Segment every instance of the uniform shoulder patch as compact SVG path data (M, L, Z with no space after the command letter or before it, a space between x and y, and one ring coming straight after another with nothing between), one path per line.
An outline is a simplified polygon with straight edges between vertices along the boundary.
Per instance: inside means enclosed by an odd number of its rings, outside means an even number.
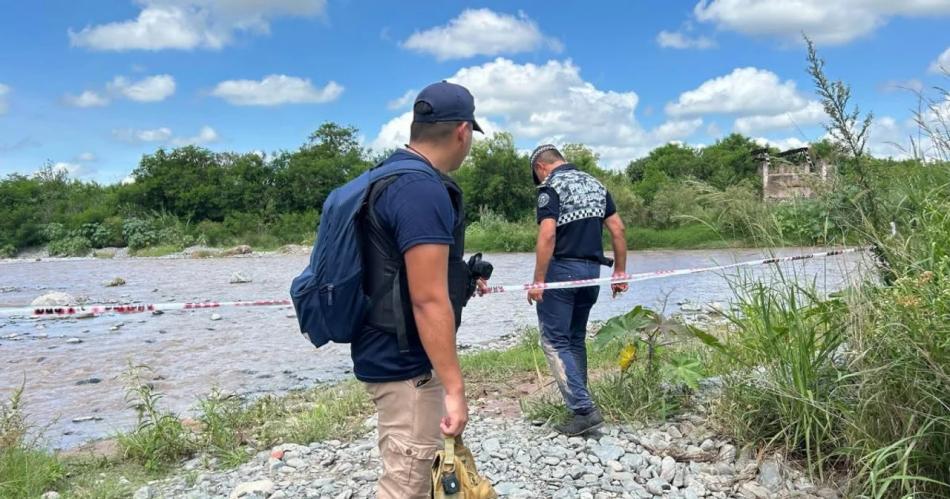
M538 197L538 208L542 208L548 205L550 201L550 196L548 193L542 192Z

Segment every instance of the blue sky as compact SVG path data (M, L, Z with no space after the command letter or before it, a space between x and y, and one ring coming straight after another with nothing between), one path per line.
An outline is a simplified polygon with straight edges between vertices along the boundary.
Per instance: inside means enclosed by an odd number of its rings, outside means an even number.
M750 0L562 2L376 2L348 0L124 0L90 2L39 0L31 2L5 1L0 19L0 175L33 172L49 161L81 178L113 183L127 177L142 155L160 148L192 143L223 151L272 151L297 148L320 123L329 120L358 127L367 147L388 148L407 140L411 96L427 84L445 78L467 85L476 97L476 113L489 129L512 131L519 147L528 149L541 142L584 142L598 150L607 166L619 167L670 140L703 146L734 130L784 147L823 137L822 115L805 72L805 51L798 34L804 31L817 41L831 76L851 82L856 102L878 116L871 145L877 155L901 155L889 142L903 142L912 129L909 122L916 98L894 86L925 88L949 82L937 71L941 64L950 68L950 0L804 0L786 1Z

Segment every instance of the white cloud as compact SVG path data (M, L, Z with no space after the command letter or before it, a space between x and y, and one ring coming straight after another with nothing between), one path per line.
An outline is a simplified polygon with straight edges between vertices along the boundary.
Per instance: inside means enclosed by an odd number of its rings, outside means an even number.
M121 182L122 185L128 185L133 184L135 183L135 179L133 175L128 175L122 179Z
M327 0L137 0L143 8L135 19L85 27L77 32L70 29L68 33L72 45L94 50L113 51L179 49L188 50L198 48L219 49L231 42L237 32L269 33L271 21L276 18L290 16L308 17L323 14Z
M83 173L83 169L82 165L76 163L66 162L57 162L53 164L52 163L51 168L54 173L60 173L75 177L79 176Z
M706 134L712 137L717 138L722 136L722 131L720 127L715 123L710 123L706 129Z
M83 152L76 157L75 161L80 162L93 162L98 159L94 153L88 152Z
M119 129L113 131L114 137L120 140L131 143L152 142L167 142L172 136L172 129L163 126L162 128L137 130L138 129Z
M206 125L202 127L196 135L192 137L175 137L172 130L168 127L164 127L152 129L119 129L113 130L113 136L118 140L134 144L149 143L153 143L166 144L175 146L196 145L202 145L217 142L220 138L216 131L211 127Z
M407 111L392 119L383 125L376 137L368 146L376 152L381 152L390 149L401 147L409 142L409 134L412 121L413 111ZM477 120L484 133L483 135L476 132L473 136L476 141L490 137L495 133L505 129L491 120L483 116L478 116Z
M735 120L734 128L737 132L748 135L773 130L794 128L819 124L827 118L822 104L816 101L810 101L801 109L773 115L758 115L742 117Z
M782 151L801 148L809 146L809 143L794 137L790 137L781 139L769 139L761 137L758 137L753 140L762 147L772 146Z
M934 73L940 73L946 71L950 72L950 47L948 47L930 66L929 70Z
M908 144L911 131L898 123L893 117L887 116L875 117L868 134L867 151L875 157L892 157L898 159L912 157L912 151Z
M749 115L760 114L776 114L800 109L806 105L806 100L798 92L794 81L788 80L783 83L774 72L751 67L736 69L730 74L706 81L697 88L681 94L677 102L667 104L666 112L672 116L693 116L714 113Z
M107 106L111 101L107 98L94 91L85 91L80 94L81 95L75 96L68 94L64 97L64 101L70 106L82 108L99 107Z
M439 60L459 59L482 55L490 56L534 51L545 46L557 52L563 49L560 42L543 34L535 23L522 12L518 17L506 14L497 13L489 9L467 9L446 25L415 33L402 43L403 48L433 55Z
M342 86L331 80L324 88L314 87L310 80L290 76L273 74L266 76L262 81L250 80L230 80L219 83L213 91L212 95L219 97L234 105L251 106L272 106L284 104L315 103L326 103L337 99L345 91Z
M383 124L377 136L370 145L372 149L378 152L393 148L401 147L409 141L409 132L413 114L412 111L407 111L395 118Z
M172 139L172 144L177 146L194 145L203 145L219 141L219 136L215 130L209 126L203 126L195 137L181 138Z
M390 110L399 110L405 108L415 101L414 100L418 93L417 90L412 89L405 92L402 96L387 103L387 108Z
M544 64L517 64L503 57L485 64L463 68L447 80L466 86L476 99L476 118L489 134L494 130L510 130L520 141L549 142L560 144L574 142L584 143L600 154L604 165L613 168L625 166L630 160L645 154L654 147L670 140L684 138L702 126L701 118L669 122L652 131L644 130L636 120L634 113L639 100L636 92L599 89L581 77L580 69L570 61L551 60ZM407 141L412 112L404 112L383 125L371 146L377 151L400 146Z
M669 121L660 125L660 126L650 132L652 137L657 141L661 143L684 139L692 135L702 127L704 121L700 118L689 120Z
M872 32L894 16L937 16L950 14L950 3L945 0L783 0L700 0L693 10L696 20L715 24L718 28L756 36L773 36L788 40L800 40L802 31L818 43L837 44L845 43Z
M692 37L681 32L671 32L664 30L657 35L656 41L662 48L685 49L701 49L699 50L714 48L716 45L715 41L705 36Z
M120 95L128 99L139 102L156 102L161 101L174 94L176 88L176 84L174 79L171 75L163 74L145 78L141 80L133 82L122 76L117 76L107 86L110 92Z
M10 87L4 84L0 84L0 115L6 114L8 107L6 97L11 91Z

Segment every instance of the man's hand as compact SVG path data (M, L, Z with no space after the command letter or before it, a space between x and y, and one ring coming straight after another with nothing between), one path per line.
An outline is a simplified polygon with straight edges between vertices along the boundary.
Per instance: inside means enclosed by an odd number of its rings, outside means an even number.
M536 302L540 304L543 300L543 295L544 289L533 289L528 291L527 298L529 304L532 305Z
M459 436L464 430L468 420L468 406L464 394L451 394L447 393L444 400L446 416L443 417L440 426L443 434L451 436Z
M482 296L489 291L489 287L486 280L483 278L479 278L476 282L476 296Z
M628 291L629 287L628 283L625 282L621 283L615 283L611 284L611 288L614 299L619 295ZM612 273L614 278L626 276L625 272L618 272L620 271Z

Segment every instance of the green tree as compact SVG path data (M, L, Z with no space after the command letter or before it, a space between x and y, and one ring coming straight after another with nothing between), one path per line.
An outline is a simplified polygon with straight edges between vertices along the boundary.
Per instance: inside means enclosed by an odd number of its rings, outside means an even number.
M651 166L670 177L677 178L689 176L703 178L703 172L696 149L675 143L670 143L652 150L646 157L630 162L625 172L631 182L638 182L643 180L647 167Z
M588 147L586 145L574 143L565 145L561 151L567 161L575 165L580 170L600 178L608 173L598 165L600 157Z
M226 214L225 203L220 195L223 170L215 154L209 150L195 146L187 146L168 151L160 149L153 154L144 156L132 175L135 181L124 193L123 200L143 209L155 211L165 211L188 220L222 220Z
M462 168L454 175L463 191L469 219L475 221L480 211L487 208L509 220L517 220L530 217L534 210L536 193L528 163L528 158L516 150L512 135L508 133L496 133L491 137L474 143L470 154Z
M749 138L739 134L732 134L701 150L699 160L702 165L702 172L696 177L708 182L719 189L723 189L747 179L755 178L758 174L759 164L751 152L761 147Z
M278 155L273 161L275 206L279 212L300 212L316 209L320 209L331 191L362 173L372 165L364 158L365 153L359 144L358 129L351 127L342 127L328 121L310 136L308 143L293 153L285 152Z

